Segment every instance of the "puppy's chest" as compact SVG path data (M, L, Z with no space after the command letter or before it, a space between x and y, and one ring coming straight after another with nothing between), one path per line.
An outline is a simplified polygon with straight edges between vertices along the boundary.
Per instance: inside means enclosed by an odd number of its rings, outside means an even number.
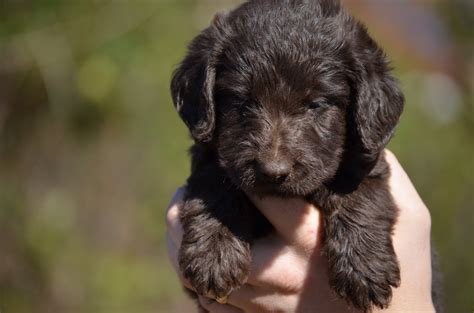
M342 211L346 213L348 212L369 211L396 211L395 205L391 197L389 192L387 179L383 176L376 175L378 176L366 177L357 187L357 188L349 192L339 192L325 188L322 188L306 197L306 200L314 205L321 210L323 214L328 215L336 214Z

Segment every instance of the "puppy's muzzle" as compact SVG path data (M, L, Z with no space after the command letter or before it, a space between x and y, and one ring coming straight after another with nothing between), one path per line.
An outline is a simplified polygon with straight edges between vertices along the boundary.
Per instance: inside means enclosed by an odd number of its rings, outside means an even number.
M283 159L275 159L271 160L258 160L256 163L256 169L258 174L264 179L268 181L277 182L282 182L290 175L293 165L292 163L287 160Z

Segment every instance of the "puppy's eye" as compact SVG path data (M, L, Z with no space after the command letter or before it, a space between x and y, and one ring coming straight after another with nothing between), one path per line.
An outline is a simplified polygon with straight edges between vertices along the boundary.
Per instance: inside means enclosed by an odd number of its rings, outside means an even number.
M311 100L308 104L309 109L315 110L317 109L324 108L328 106L328 104L326 100L322 98L318 98L318 99Z

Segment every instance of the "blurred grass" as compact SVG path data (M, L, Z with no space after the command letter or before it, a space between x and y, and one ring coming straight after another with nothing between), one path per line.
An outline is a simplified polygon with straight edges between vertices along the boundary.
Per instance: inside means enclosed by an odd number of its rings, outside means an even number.
M183 294L167 259L164 237L164 210L175 188L184 182L189 171L187 150L191 142L171 103L168 87L172 71L184 54L186 44L208 21L217 9L231 6L235 1L101 1L85 0L69 2L62 1L2 0L0 4L0 312L190 312L192 306ZM472 248L474 172L473 164L474 148L473 135L472 90L460 87L451 106L433 106L431 81L442 81L444 88L451 82L399 55L393 55L408 102L397 133L390 146L400 159L432 213L434 241L439 250L446 283L447 312L468 312L474 308L474 253ZM467 47L465 31L451 15L452 11L439 11L457 22L450 30L461 46ZM466 61L471 78L474 69L472 58ZM380 35L381 41L390 45L389 39Z

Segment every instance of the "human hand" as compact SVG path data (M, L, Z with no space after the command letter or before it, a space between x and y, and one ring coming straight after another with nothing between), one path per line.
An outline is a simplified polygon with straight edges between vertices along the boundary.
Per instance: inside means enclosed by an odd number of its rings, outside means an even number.
M220 304L212 299L199 296L199 303L211 313L228 313L245 312L249 313L280 312L290 313L295 312L328 312L332 313L357 311L335 295L329 287L326 260L321 254L322 221L320 211L316 208L300 199L283 199L250 195L251 200L274 226L276 230L274 234L256 241L252 248L252 266L247 283L239 289L232 292L228 299L228 304ZM408 177L392 153L387 152L386 157L391 169L391 176L389 180L392 195L400 210L393 237L394 247L400 264L401 274L401 286L393 290L393 296L390 307L385 310L374 309L374 312L434 312L431 297L431 253L430 240L431 222L428 210L414 188ZM190 288L189 284L180 274L177 259L178 251L182 235L182 230L178 217L183 192L180 188L175 195L167 212L167 235L168 251L172 262L184 286Z

